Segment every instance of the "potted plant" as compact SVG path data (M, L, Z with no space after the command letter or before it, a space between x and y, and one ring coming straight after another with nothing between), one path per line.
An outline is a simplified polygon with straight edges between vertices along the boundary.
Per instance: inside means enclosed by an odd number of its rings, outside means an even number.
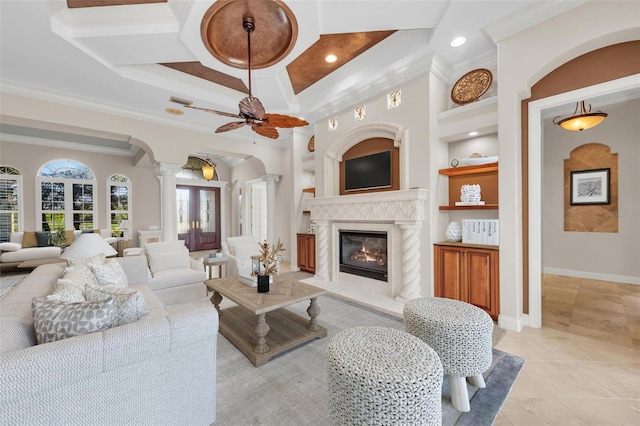
M285 250L279 238L275 245L269 244L265 241L257 244L260 246L260 266L257 278L257 291L260 293L269 292L269 284L272 276L278 272L278 255Z
M59 227L54 229L54 230L50 232L50 241L54 246L61 247L63 252L66 247L67 241L65 229L61 227Z

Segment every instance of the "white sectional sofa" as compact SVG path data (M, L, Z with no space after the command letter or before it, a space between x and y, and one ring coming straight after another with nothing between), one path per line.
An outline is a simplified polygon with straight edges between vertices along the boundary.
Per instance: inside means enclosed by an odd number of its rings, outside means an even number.
M0 269L14 268L26 261L34 260L55 259L59 257L61 253L61 248L53 246L33 247L23 247L24 237L24 232L10 233L10 241L7 243L0 243ZM100 229L99 232L108 244L115 246L117 242L117 238L111 236L111 229ZM70 234L67 239L75 239L82 231L74 230L76 231L68 231ZM72 244L72 241L68 241L68 245Z
M146 302L148 315L132 323L48 343L37 344L32 313L32 299L50 294L63 271L61 265L43 265L38 267L0 301L0 425L41 425L46 424L85 425L120 425L124 424L149 425L210 425L216 421L216 354L218 327L218 313L206 299L199 302L166 306L162 304L148 285L149 272L145 255L117 259L124 269L130 287L140 291Z

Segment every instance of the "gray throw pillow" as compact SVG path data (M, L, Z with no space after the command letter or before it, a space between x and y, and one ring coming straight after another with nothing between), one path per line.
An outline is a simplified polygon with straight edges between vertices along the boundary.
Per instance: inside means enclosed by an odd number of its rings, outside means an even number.
M50 233L48 232L35 232L35 235L38 247L46 247L50 245Z
M37 344L46 343L104 330L109 328L114 324L115 303L113 298L99 302L79 302L69 303L48 300L43 298L32 298L32 312Z

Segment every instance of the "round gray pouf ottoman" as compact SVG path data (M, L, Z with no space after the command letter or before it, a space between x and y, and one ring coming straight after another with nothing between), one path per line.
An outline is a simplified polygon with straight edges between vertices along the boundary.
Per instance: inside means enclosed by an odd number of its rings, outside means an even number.
M492 342L493 322L490 316L483 310L468 303L446 298L417 298L406 303L403 312L405 324L405 331L419 338L436 351L440 358L443 365L444 374L449 376L449 382L453 406L460 411L466 412L470 410L468 394L465 380L468 376L470 384L482 388L486 387L482 374L489 369L492 361Z
M355 327L338 333L331 340L327 349L328 387L329 397L329 412L332 423L338 425L397 425L401 424L422 425L442 425L441 393L442 383L442 365L435 351L419 339L400 330L384 327Z

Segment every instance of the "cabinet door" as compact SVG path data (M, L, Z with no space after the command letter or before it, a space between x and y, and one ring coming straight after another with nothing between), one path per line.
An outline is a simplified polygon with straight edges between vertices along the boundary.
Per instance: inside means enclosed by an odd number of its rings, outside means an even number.
M465 299L470 303L481 308L494 316L496 294L498 290L494 284L498 273L496 269L495 259L497 256L497 252L490 250L474 249L470 248L465 250L467 291L468 297Z
M435 284L434 293L436 297L444 297L459 300L463 300L462 287L462 264L461 259L463 250L458 248L452 247L435 246Z
M315 236L311 235L307 237L307 268L308 272L315 273L315 260L316 256L315 249L316 251L315 242Z
M303 271L313 273L315 272L315 236L313 235L298 234L297 239L298 267Z

